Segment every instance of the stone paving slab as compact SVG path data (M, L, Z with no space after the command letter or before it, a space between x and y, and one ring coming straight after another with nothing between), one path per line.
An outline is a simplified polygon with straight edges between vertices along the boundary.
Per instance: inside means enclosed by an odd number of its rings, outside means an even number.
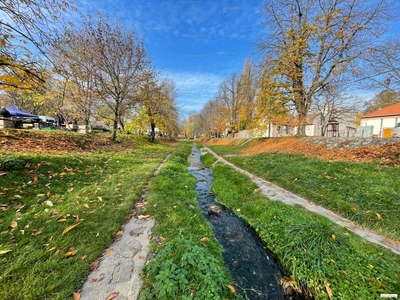
M149 244L151 240L151 231L154 225L154 220L150 218L146 218L140 219L136 217L130 219L125 225L122 234L104 253L100 263L97 268L90 273L80 292L80 300L105 300L111 295L116 296L111 299L120 300L134 300L138 298L142 284L140 272L146 262L146 259L149 253Z
M400 244L386 238L360 226L355 224L349 220L338 215L333 212L311 202L290 192L279 187L272 183L254 175L247 171L242 169L227 161L207 147L202 148L218 159L216 163L221 162L231 167L237 171L251 178L251 180L257 184L263 194L272 200L281 201L289 205L300 205L308 210L319 214L344 227L357 234L368 241L382 246L399 255L400 255Z

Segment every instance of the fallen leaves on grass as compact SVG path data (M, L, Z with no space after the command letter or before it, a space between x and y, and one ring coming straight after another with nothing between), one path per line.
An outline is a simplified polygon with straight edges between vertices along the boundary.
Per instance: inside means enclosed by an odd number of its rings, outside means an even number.
M76 253L79 251L73 247L70 247L66 253L65 252L66 257L68 257L76 255Z
M332 300L333 294L331 289L329 285L327 284L325 284L325 287L328 294L330 300Z
M78 223L73 225L72 225L68 227L63 230L62 235L66 234L68 232L80 224L81 222Z

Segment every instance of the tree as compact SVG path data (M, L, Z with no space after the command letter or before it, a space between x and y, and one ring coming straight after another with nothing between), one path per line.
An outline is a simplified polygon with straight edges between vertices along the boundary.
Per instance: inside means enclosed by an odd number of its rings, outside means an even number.
M400 46L400 41L398 38L395 40L386 40L380 45L374 46L369 49L369 51L365 52L364 59L366 61L365 68L369 69L369 74L366 74L368 85L374 87L383 88L387 90L398 91L400 90L400 54L399 50Z
M66 30L67 41L64 45L71 45L70 53L77 56L79 60L72 60L71 64L78 64L85 61L85 71L79 79L84 83L90 84L96 98L96 111L104 118L109 118L112 125L112 139L115 140L118 126L126 117L125 115L130 113L138 101L137 94L139 86L145 71L150 69L150 61L146 53L143 41L139 40L135 32L126 30L117 19L112 26L109 18L98 13L96 21L90 16L87 18L83 18L83 28L79 30L71 29ZM87 71L91 76L86 75Z
M398 92L393 91L389 89L385 89L378 94L370 100L364 103L365 111L365 113L369 113L380 109L400 102L400 93Z
M0 12L3 16L0 20L0 88L8 89L13 88L19 88L30 89L41 86L45 81L45 73L42 67L42 59L47 56L47 47L53 43L53 34L54 30L52 22L60 18L71 7L69 1L63 0L37 0L33 1L7 0L3 0L0 4Z
M239 128L239 122L240 100L238 92L238 83L239 77L236 73L232 73L227 79L220 83L219 87L218 96L224 103L227 110L227 114L226 118L229 123L230 130L238 132Z
M192 139L196 138L200 136L200 134L202 126L202 118L200 114L192 114L194 115L190 115L187 122L186 133L186 137Z
M256 84L257 80L256 75L256 70L253 63L250 59L246 59L245 61L243 70L238 80L238 85L239 109L239 123L238 121L239 126L238 130L242 129L246 129L251 122L254 114L255 108L256 101L255 103L257 85Z
M271 130L272 123L283 126L287 125L292 121L292 116L290 115L289 100L287 93L287 88L281 83L279 83L279 79L273 71L273 67L267 61L262 68L259 82L259 86L257 94L256 107L254 118L251 126L264 131L265 129ZM267 135L271 137L271 132Z
M156 73L148 71L142 74L142 80L139 88L138 97L138 108L146 117L145 119L150 127L151 141L154 141L155 137L155 129L157 123L163 125L164 129L170 133L178 133L178 110L175 103L176 95L176 90L175 83L169 79L165 79L158 84Z
M219 137L223 133L226 128L226 124L228 120L226 116L226 108L219 97L215 97L214 99L208 101L203 107L200 113L201 119L202 120L201 124L201 128L199 131L203 134L210 137L214 136Z
M286 89L297 112L299 120L299 134L305 134L306 116L312 105L313 96L340 75L351 70L351 64L361 57L362 52L370 46L371 37L378 38L384 31L384 22L390 14L391 4L388 0L379 0L372 3L370 1L358 0L281 0L268 2L265 6L264 12L267 18L266 22L269 26L269 33L264 39L260 39L257 44L260 52L269 54L276 66L274 72L282 77L282 88Z
M59 42L57 46L52 49L51 54L51 58L57 65L53 74L54 79L51 85L52 89L57 91L60 101L57 101L56 110L60 111L64 104L71 114L71 119L75 121L83 120L83 123L88 126L93 115L98 115L96 109L98 109L96 93L94 85L94 77L92 74L92 64L87 59L83 49L85 41L81 39L71 31L67 30L65 33L65 38Z
M345 89L341 86L339 82L335 82L331 84L324 86L324 88L320 89L319 92L314 95L313 104L313 108L320 114L321 118L321 135L325 137L328 123L331 120L341 120L345 121L349 119L348 114L354 114L355 116L356 108L355 101L352 101L353 97L344 93Z

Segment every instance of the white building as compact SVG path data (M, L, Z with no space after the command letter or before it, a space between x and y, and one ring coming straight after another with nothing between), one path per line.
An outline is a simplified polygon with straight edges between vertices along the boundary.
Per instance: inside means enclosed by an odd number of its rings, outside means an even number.
M390 138L392 129L394 128L396 124L400 122L400 103L396 103L396 104L386 107L370 113L366 114L361 117L361 121L360 125L363 127L369 127L369 126L373 127L372 132L372 137L386 138ZM359 131L359 127L357 130Z

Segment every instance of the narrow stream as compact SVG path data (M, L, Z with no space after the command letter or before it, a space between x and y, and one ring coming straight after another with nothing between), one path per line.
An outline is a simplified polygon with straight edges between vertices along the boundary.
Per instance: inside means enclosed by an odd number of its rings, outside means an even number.
M212 226L214 234L221 246L225 263L231 274L235 282L235 286L238 292L243 298L252 300L265 299L302 299L295 295L285 295L285 291L278 281L285 275L276 261L268 250L264 246L254 230L248 226L245 222L231 211L221 205L216 203L210 187L212 182L212 171L204 166L201 162L200 157L200 152L194 145L191 154L189 157L190 166L188 171L196 177L197 181L196 190L198 194L198 200L202 213Z

